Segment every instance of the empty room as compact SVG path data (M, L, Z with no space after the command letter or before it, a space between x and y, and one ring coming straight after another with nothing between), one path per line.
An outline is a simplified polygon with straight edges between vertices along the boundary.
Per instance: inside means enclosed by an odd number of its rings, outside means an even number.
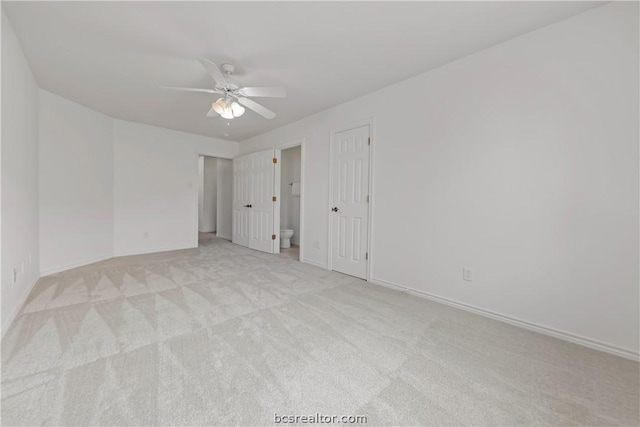
M460 426L640 426L640 10L638 2L546 1L280 2L111 2L1 1L1 304L0 423L7 426L248 426L281 425Z

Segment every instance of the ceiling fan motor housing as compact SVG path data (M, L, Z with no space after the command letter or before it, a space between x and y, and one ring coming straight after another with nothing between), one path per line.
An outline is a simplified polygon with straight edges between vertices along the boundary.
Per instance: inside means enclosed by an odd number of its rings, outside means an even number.
M221 68L225 75L226 84L220 89L228 91L232 91L236 90L240 88L240 84L230 76L235 72L235 66L226 63L221 65Z

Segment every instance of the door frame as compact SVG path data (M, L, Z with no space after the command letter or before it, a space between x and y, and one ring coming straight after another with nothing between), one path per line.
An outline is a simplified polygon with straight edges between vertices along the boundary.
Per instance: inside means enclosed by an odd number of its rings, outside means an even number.
M280 189L281 185L281 177L282 159L281 150L277 148L273 148L273 157L277 159L277 162L274 166L274 178L272 183L273 189L273 193L277 199L272 205L272 234L276 237L272 242L272 249L271 253L276 254L280 254L280 236L279 232L280 228L281 204L281 193ZM276 233L276 227L278 231Z
M369 146L369 192L368 215L367 242L367 247L368 259L367 266L366 281L370 283L373 262L372 241L373 209L373 204L376 198L373 196L374 188L373 175L374 163L374 120L371 116L370 118L354 122L350 124L336 128L330 131L329 160L329 203L327 207L328 226L327 247L327 269L333 271L332 259L333 227L333 222L329 213L332 206L334 205L333 200L333 147L337 134L349 130L368 125L369 127L369 137L372 143Z
M234 157L227 154L220 154L209 152L200 152L203 150L196 150L195 155L195 178L194 180L195 184L194 186L195 212L194 222L195 226L195 233L193 237L195 243L193 248L198 248L199 246L198 240L199 236L199 192L199 157L202 156L225 159L232 160Z
M301 174L300 183L300 199L299 240L299 261L303 263L304 255L303 257L304 245L304 201L305 193L304 188L305 178L304 180L305 172L305 149L306 143L304 137L276 146L275 149L281 151L298 146L301 146L301 167L300 176ZM281 195L278 193L278 200L280 200ZM280 186L278 186L278 191L280 191ZM279 224L279 217L278 222Z

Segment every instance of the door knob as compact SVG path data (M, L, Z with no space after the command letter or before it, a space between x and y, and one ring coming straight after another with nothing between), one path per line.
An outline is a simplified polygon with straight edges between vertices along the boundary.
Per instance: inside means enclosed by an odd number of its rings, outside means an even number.
M252 208L252 205L250 204L246 204L248 205L244 205L244 207L251 208Z
M336 212L340 211L339 210L337 207L333 207L331 210L331 211Z

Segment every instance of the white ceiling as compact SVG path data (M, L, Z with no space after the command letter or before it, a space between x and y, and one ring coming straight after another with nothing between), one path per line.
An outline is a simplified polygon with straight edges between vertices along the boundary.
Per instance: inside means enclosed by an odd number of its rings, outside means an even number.
M39 85L43 88L113 117L214 137L240 141L373 91L516 36L576 14L602 3L588 2L244 2L3 2L3 6L18 36ZM244 86L286 86L289 95L287 99L256 99L279 115L269 121L250 111L233 121L204 117L217 96L197 93L180 93L158 88L164 86L213 87L213 82L197 61L196 57L205 57L219 64L227 62L237 66L236 79Z

